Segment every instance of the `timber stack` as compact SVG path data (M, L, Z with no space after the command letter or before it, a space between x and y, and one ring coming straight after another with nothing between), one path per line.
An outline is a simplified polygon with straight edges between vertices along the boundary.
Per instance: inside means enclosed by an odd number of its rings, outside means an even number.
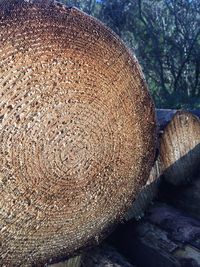
M1 129L0 166L0 235L0 265L5 267L24 266L68 266L129 267L134 266L145 267L164 266L169 267L200 266L200 249L199 245L200 227L199 219L200 215L199 197L200 183L200 131L199 112L177 111L157 111L158 128L156 132L156 122L155 109L138 62L119 38L99 21L74 8L70 8L50 0L41 1L37 0L0 1L0 125ZM101 243L111 232L105 244ZM124 224L114 231L120 222Z
M183 111L167 111L162 110L162 118L159 116L160 110L157 110L159 144L157 158L150 174L149 178L134 202L126 217L127 222L119 226L111 235L107 240L119 252L133 265L143 267L153 267L157 266L168 267L200 267L200 161L200 113L197 109L195 112ZM166 116L165 120L163 116L164 112ZM167 123L162 123L167 120Z
M195 112L183 111L162 111L166 116L165 120L162 114L162 120L157 109L157 116L159 128L158 132L159 138L159 149L156 163L158 172L154 181L154 189L147 184L138 196L137 211L139 206L143 209L145 201L146 210L142 210L141 218L145 211L145 215L140 221L136 221L134 216L132 216L130 221L126 224L119 227L110 238L109 242L116 247L121 254L128 258L130 262L142 267L166 266L167 267L189 267L191 266L200 267L200 262L200 188L200 113L197 109ZM135 210L135 201L132 206L130 215L133 215L133 210ZM159 179L159 183L155 191L155 181ZM167 120L167 123L162 123Z

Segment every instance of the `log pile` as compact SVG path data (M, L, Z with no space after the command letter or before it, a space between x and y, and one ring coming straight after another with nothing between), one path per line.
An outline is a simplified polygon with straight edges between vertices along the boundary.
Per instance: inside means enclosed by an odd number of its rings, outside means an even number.
M158 125L158 136L157 157L155 158L156 127L154 106L139 65L135 58L116 35L98 21L73 8L69 8L50 0L41 1L11 0L0 2L0 85L1 89L0 122L1 131L0 164L0 216L1 234L0 265L5 267L20 266L84 266L102 266L116 267L136 265L143 267L164 266L169 267L192 266L200 266L200 253L199 240L200 232L199 183L200 161L200 123L198 118L199 112L191 113L187 112L163 111L161 116L157 111ZM106 245L86 251L86 249L100 243L116 226L120 222L126 222L120 231L115 231L108 241L119 251ZM158 204L147 209L156 196ZM66 261L69 257L81 254L81 255ZM125 259L119 252L125 255L129 260ZM66 260L56 265L62 259ZM135 222L142 217L141 221Z
M175 185L188 185L200 172L200 119L199 121L200 114L199 110L192 113L187 111L157 110L158 140L158 155L150 174L146 184L145 184L133 203L125 218L128 220L132 218L138 219L142 217L145 211L149 205L158 194L160 182L164 180Z
M157 191L156 199L147 211L143 219L137 222L133 219L123 226L119 227L117 231L111 236L110 241L119 251L133 263L142 267L152 267L156 266L177 267L200 266L200 167L200 127L199 112L191 113L185 111L171 112L173 116L169 115L170 119L167 124L160 124L165 126L159 129L159 150L157 162L159 166L159 176L160 182ZM134 210L134 202L132 208ZM148 191L145 192L148 196Z
M125 217L126 223L122 225L111 235L107 241L113 246L133 265L144 267L153 267L157 266L176 267L200 266L200 248L199 244L200 236L200 176L199 177L200 155L199 147L200 141L200 131L199 112L192 113L187 111L170 112L162 110L162 115L164 112L168 119L164 119L163 114L161 121L158 120L159 129L158 130L159 138L158 153L156 161L146 184L138 195L131 208ZM91 250L86 254L97 264L94 266L102 266L100 258ZM161 118L159 109L156 118ZM166 169L166 162L168 162L168 166ZM106 254L106 247L105 247L104 254Z

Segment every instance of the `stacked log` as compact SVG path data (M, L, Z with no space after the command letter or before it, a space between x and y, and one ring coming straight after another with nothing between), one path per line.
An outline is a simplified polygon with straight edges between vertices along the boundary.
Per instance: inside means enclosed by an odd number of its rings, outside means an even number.
M193 181L200 171L200 113L199 111L193 111L193 113L188 111L157 110L158 140L158 155L146 184L143 187L141 191L137 196L133 203L131 208L126 215L124 219L129 220L133 218L137 220L144 216L145 212L149 206L158 195L160 184L163 179L175 185L181 185L188 184Z
M191 113L184 111L177 112L164 130L164 132L161 137L160 142L159 159L160 157L161 172L164 178L169 182L175 185L185 184L189 183L191 179L197 175L200 171L200 119Z
M200 266L200 248L199 244L200 230L200 175L199 177L200 169L200 122L198 117L193 114L186 111L173 112L173 116L168 116L168 123L160 124L165 126L159 130L160 135L159 142L159 152L157 161L159 172L159 176L160 182L156 197L156 202L147 210L143 219L138 222L132 220L124 226L119 227L117 231L110 237L110 241L121 253L138 266L145 267L163 266L170 267L175 267ZM162 204L163 201L168 204ZM132 208L134 210L134 202Z
M86 247L96 245L112 231L117 224L123 220L128 208L133 204L127 219L142 217L145 210L158 192L160 180L164 179L169 182L178 185L190 182L199 173L200 129L198 118L187 112L179 112L160 123L160 141L159 154L155 162L155 142L156 136L154 107L137 61L115 34L96 20L73 8L69 8L51 1L39 1L12 0L0 2L0 84L1 90L0 123L1 127L0 170L0 187L1 191L0 208L1 241L0 262L1 266L43 266L48 263L54 263L82 252ZM189 262L195 266L199 259L199 244L195 236L200 234L198 220L193 219L170 207L162 205L151 209L145 219L131 227L127 223L125 236L128 247L121 241L129 252L133 252L135 261L140 266L144 266L149 256L148 266L174 266L185 266ZM91 265L97 260L101 266L131 266L128 262L111 249L107 247L94 249L88 258L87 266ZM68 266L76 262L78 266L82 260L81 256L62 263ZM184 221L182 232L184 239L175 236L173 230L180 230ZM159 261L154 262L151 253L158 256ZM193 190L198 190L199 183L194 182ZM186 236L187 229L192 229L190 236ZM134 238L129 242L133 228ZM194 214L197 197L193 202Z
M86 247L95 245L108 235L121 220L142 186L146 183L154 158L156 131L155 112L153 102L150 96L140 67L136 59L114 33L95 19L74 8L70 8L50 1L34 1L12 0L0 5L0 125L1 129L0 136L1 141L0 154L0 187L1 191L0 208L1 241L0 258L0 266L43 266L47 263L54 263L78 254Z

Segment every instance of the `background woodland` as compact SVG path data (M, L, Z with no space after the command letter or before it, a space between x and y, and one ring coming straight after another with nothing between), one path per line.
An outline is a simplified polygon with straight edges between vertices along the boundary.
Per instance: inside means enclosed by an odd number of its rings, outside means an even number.
M75 6L89 14L96 17L102 21L116 32L136 55L143 69L148 85L156 103L157 108L200 108L200 0L101 0L63 0L61 1L69 6Z

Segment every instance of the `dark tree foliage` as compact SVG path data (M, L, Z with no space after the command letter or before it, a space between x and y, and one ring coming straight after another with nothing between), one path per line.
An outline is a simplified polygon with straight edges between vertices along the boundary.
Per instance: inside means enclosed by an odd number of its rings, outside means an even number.
M113 29L126 43L136 54L145 74L147 82L149 86L156 103L157 107L170 108L200 108L200 0L102 0L62 0L68 5L73 5L98 18Z

